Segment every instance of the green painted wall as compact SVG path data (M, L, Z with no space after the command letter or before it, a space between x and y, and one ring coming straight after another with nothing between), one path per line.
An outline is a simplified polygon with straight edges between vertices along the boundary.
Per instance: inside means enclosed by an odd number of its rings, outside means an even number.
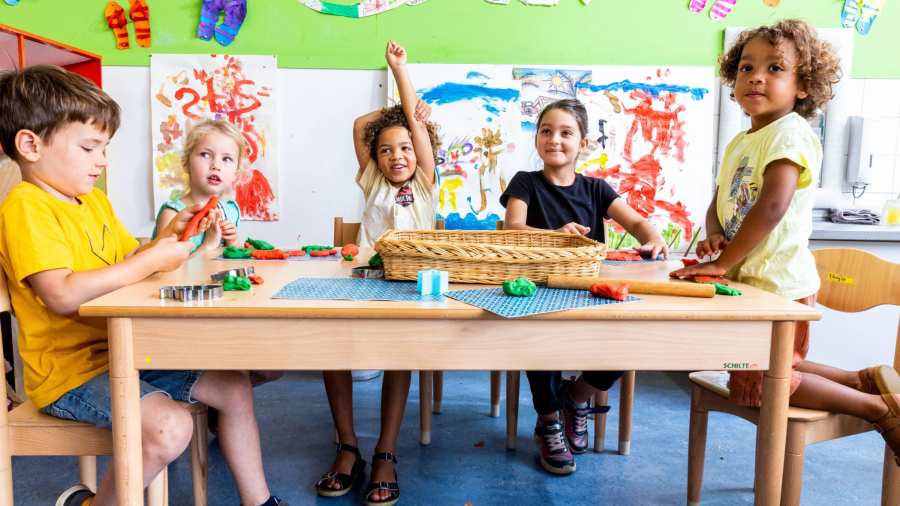
M276 54L281 67L316 68L384 68L383 47L390 37L408 46L413 63L474 63L712 65L721 47L723 24L712 22L705 12L696 16L687 9L688 0L595 0L586 7L577 0L561 0L558 7L528 7L515 0L506 6L488 4L483 0L431 0L419 6L405 6L371 18L353 19L320 14L293 0L249 0L249 14L243 29L228 51L235 54ZM106 0L23 0L16 8L0 3L0 22L102 54L106 65L148 65L150 53L186 53L225 52L221 46L194 37L201 0L150 0L153 47L147 50L135 46L132 32L132 49L121 51L114 48L114 37L102 18ZM853 76L859 78L900 78L900 1L891 1L887 4L868 36L856 36ZM740 0L726 20L729 25L749 26L767 24L786 17L801 17L820 27L837 27L843 0L784 0L778 8L767 7L762 0Z

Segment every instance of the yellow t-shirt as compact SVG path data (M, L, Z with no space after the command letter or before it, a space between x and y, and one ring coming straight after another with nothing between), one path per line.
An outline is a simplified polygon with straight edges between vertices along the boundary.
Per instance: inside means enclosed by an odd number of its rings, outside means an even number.
M357 177L357 182L365 195L365 208L361 222L357 244L361 247L371 247L386 230L391 229L417 230L434 228L435 216L435 185L428 182L421 167L416 168L413 178L398 187L391 184L379 169L374 160L370 160L366 167Z
M788 159L802 168L795 193L783 218L762 242L748 254L744 261L728 272L727 277L791 299L799 299L816 293L820 287L814 259L808 247L808 241L812 228L812 214L818 177L822 161L821 144L806 120L793 112L752 133L744 132L737 135L726 148L717 181L717 214L727 239L731 240L739 229L744 218L756 202L762 188L765 168L769 163L781 159Z
M65 393L79 386L108 369L108 349L106 320L101 318L84 318L77 315L62 316L51 312L36 295L26 280L28 276L44 271L56 269L83 271L107 267L123 260L139 244L117 218L106 196L98 188L79 198L81 205L61 201L31 183L23 182L13 188L0 208L0 265L6 274L12 303L19 325L19 349L24 365L25 390L33 403L40 408L52 403Z

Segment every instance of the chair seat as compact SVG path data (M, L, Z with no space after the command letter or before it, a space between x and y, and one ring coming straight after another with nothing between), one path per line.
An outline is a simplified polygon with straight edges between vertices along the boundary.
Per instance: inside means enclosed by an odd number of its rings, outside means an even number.
M11 455L44 455L49 456L68 455L72 456L93 455L112 455L112 435L110 430L86 423L62 419L43 414L30 400L18 406L8 413L10 448ZM192 413L201 413L208 408L200 403L193 404L181 403Z
M726 399L729 399L729 390L727 386L728 374L726 371L701 371L689 373L689 378L693 383L710 391ZM789 406L788 415L789 420L809 422L823 420L831 416L837 416L830 412L826 411Z

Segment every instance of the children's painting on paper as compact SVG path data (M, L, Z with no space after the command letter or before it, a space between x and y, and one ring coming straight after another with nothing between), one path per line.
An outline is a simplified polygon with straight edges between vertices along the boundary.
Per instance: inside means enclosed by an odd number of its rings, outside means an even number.
M493 228L493 223L505 214L497 199L513 175L520 170L541 170L542 164L534 149L535 124L540 110L548 104L564 98L578 98L586 107L589 115L588 148L580 155L575 171L587 176L604 178L638 212L652 221L672 248L685 247L693 241L702 224L713 183L714 99L710 94L714 80L712 67L678 67L666 68L631 66L551 67L545 66L412 64L409 71L421 99L432 106L432 120L440 125L441 146L438 163L440 182L439 217L445 219L447 228ZM611 222L607 230L607 246L615 249L636 246L637 241ZM389 77L388 102L396 100L396 87Z
M270 56L197 55L152 55L151 60L151 106L154 204L157 209L166 201L179 198L187 190L188 177L181 163L183 142L191 125L205 119L225 119L238 127L247 142L248 149L233 191L245 220L275 221L279 218L278 194L277 117L276 85L278 78L275 58Z

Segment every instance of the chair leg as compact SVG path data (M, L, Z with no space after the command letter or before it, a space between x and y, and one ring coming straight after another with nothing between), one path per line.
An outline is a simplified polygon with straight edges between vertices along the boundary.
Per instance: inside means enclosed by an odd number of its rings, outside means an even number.
M501 371L491 371L490 376L491 400L490 417L499 417L500 407Z
M605 436L607 420L607 413L594 413L594 443L593 448L594 452L603 452L605 445ZM594 395L594 406L604 406L608 404L609 391L596 391Z
M708 419L708 411L701 406L701 398L703 393L700 387L694 385L692 389L690 423L689 423L688 470L688 479L687 502L688 506L697 506L700 502L704 466Z
M433 378L433 371L419 371L419 378L420 406L420 443L423 445L429 445L431 441L431 406Z
M4 410L0 415L0 446L0 504L9 505L13 505L13 494L12 473L11 456L9 455L8 430L5 408L4 405Z
M97 461L96 456L78 456L79 466L79 482L89 488L92 492L96 492L97 488Z
M433 401L432 412L436 414L440 414L442 410L443 373L444 371L434 371L433 376Z
M781 505L799 505L802 491L802 481L804 461L806 424L802 423L793 423L789 421L788 424L783 473L781 500Z
M619 438L618 453L621 455L630 455L630 449L632 426L632 417L634 400L635 378L635 370L625 372L620 384L619 426Z
M507 450L516 450L518 410L519 388L521 371L516 370L514 371L507 371L507 389L506 393L507 423L507 437L506 446Z
M900 504L900 468L894 463L894 455L890 448L885 445L885 452L882 487L882 498L881 502L882 506L891 506Z
M148 506L165 506L165 491L166 485L167 467L164 467L151 482L148 486L146 492Z
M195 506L206 506L208 501L208 413L205 409L192 413L194 429L190 445L193 497Z

